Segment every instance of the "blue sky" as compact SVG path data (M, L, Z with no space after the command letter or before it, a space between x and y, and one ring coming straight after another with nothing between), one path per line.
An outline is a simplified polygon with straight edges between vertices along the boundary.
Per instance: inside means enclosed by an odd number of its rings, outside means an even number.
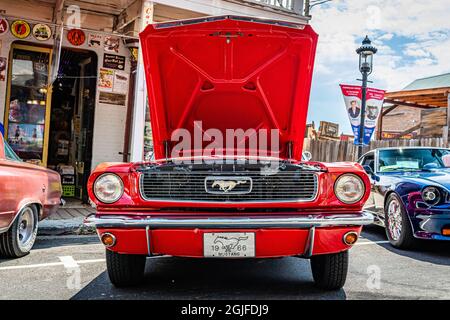
M390 91L399 90L403 88L415 79L450 72L450 0L435 0L431 1L415 0L334 0L326 4L312 9L311 25L319 35L319 40L309 109L308 122L315 121L317 129L321 120L339 123L341 132L350 134L351 130L340 89L338 84L361 84L356 80L361 78L358 68L358 57L355 51L367 33L379 51L374 58L374 71L370 78L373 87Z

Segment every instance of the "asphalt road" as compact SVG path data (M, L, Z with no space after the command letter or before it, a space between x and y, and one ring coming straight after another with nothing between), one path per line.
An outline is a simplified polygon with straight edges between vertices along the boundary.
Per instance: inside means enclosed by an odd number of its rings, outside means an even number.
M202 260L165 257L158 257L147 259L146 281L138 287L125 289L118 289L112 286L105 271L104 250L96 236L40 237L31 255L15 260L0 260L0 299L207 299L419 299L450 299L450 243L438 242L424 242L415 251L402 251L394 249L385 241L383 230L377 227L369 227L363 233L363 237L351 251L349 272L346 285L342 290L334 292L324 292L313 287L309 261L296 258L289 258L265 260Z

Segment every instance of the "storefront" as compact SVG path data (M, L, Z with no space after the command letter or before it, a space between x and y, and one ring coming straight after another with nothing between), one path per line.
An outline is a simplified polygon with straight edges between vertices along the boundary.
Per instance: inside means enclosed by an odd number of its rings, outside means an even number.
M65 29L62 35L53 36L58 29L55 25L22 19L10 19L3 17L0 23L3 27L0 34L1 48L0 60L3 67L1 71L0 84L1 91L0 100L4 101L0 107L5 139L23 160L58 170L62 175L65 195L87 200L84 190L89 173L98 163L106 161L123 161L125 126L130 87L130 61L135 57L123 40L132 38L121 35L78 29Z

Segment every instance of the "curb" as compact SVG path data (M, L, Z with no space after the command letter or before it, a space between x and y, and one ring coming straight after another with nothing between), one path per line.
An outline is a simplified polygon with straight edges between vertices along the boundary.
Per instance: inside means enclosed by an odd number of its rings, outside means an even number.
M39 222L38 231L38 236L53 235L89 235L96 234L95 227L88 227L83 224L84 217L77 218L60 220L44 220Z

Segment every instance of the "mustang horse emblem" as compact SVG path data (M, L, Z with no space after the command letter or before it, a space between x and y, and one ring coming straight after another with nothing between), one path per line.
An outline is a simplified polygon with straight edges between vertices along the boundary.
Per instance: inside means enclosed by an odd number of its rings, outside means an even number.
M221 247L226 249L226 251L230 251L230 249L234 249L240 242L248 239L248 235L247 237L231 237L231 238L223 236L219 236L214 240L214 244L219 244L219 243L223 246Z
M226 193L232 190L238 185L247 183L247 180L240 180L236 181L226 180L217 180L213 182L212 187L212 188L219 187L220 190Z

